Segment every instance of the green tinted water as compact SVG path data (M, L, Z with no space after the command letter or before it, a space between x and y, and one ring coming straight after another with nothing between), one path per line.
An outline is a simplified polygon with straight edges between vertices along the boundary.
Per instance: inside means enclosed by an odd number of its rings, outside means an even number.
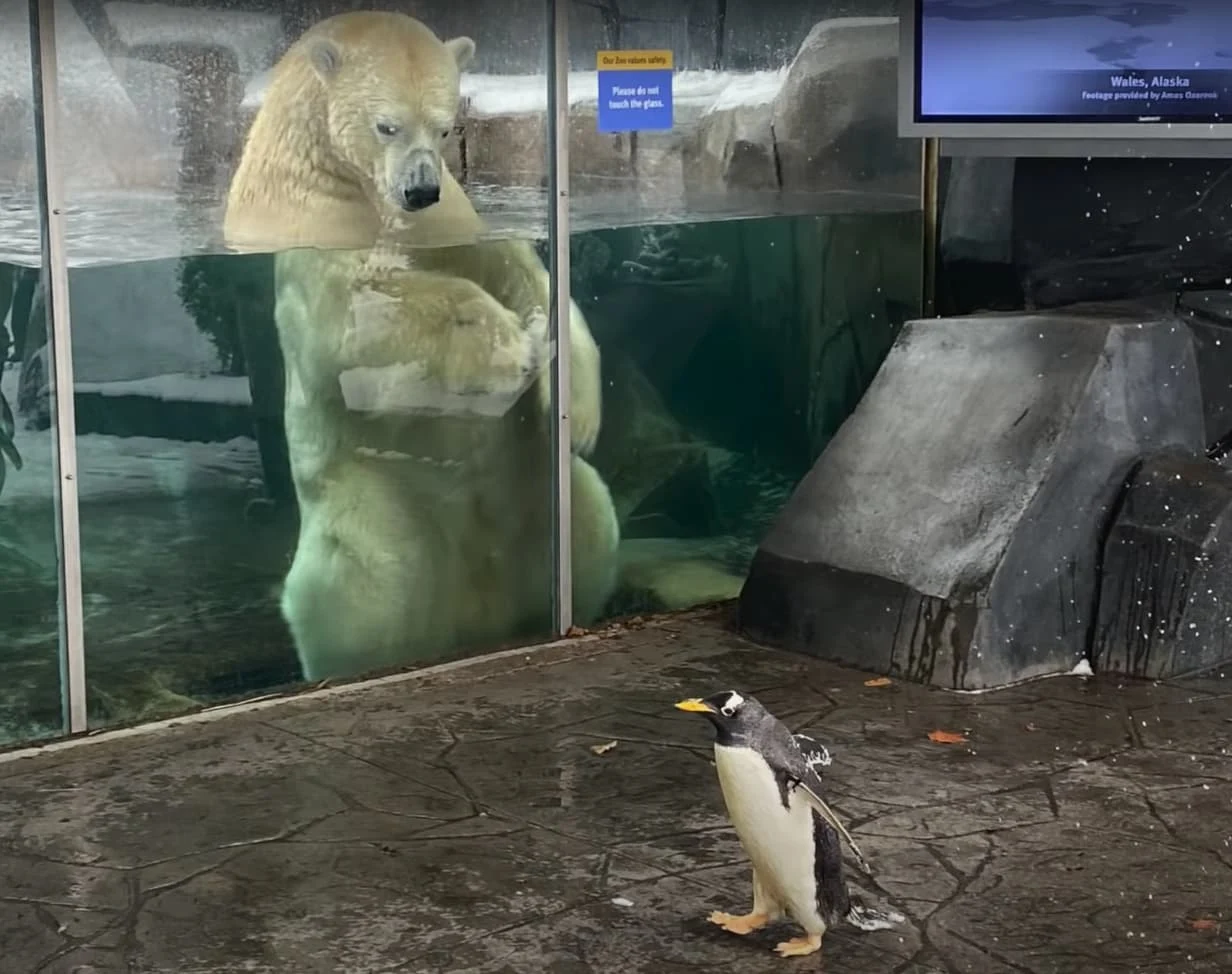
M608 614L677 608L735 594L760 535L868 385L903 321L919 313L919 213L746 220L587 232L572 239L572 289L603 352L604 426L592 463L611 489L622 532L622 577ZM72 270L82 542L90 714L95 725L135 721L294 685L301 675L290 635L278 612L277 593L296 546L296 513L281 422L282 364L272 321L271 258L222 255ZM0 264L0 317L13 340L0 388L16 415L0 508L0 741L59 732L60 711L52 450L41 302L27 318L28 292L18 295L21 273ZM450 650L455 655L495 648L467 645Z

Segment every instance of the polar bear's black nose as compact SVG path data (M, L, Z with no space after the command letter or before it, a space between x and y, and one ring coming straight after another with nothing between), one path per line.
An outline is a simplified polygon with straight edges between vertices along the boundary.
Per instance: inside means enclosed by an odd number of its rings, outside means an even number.
M440 198L440 186L434 183L428 184L423 183L402 187L403 207L408 211L415 211L423 209L438 202Z

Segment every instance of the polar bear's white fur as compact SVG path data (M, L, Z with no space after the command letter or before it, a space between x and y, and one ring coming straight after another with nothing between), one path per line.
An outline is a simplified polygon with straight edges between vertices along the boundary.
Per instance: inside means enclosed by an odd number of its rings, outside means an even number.
M422 24L401 14L364 12L330 17L300 37L276 67L231 186L225 222L227 242L240 249L276 249L276 321L286 365L286 430L300 513L300 534L280 603L308 680L341 677L549 631L553 583L549 360L545 312L550 300L548 274L528 241L474 241L484 228L469 201L441 160L441 142L454 123L460 73L475 49L468 37L442 42ZM609 490L586 459L601 429L600 353L578 306L570 308L574 615L581 624L599 616L616 583L619 532Z

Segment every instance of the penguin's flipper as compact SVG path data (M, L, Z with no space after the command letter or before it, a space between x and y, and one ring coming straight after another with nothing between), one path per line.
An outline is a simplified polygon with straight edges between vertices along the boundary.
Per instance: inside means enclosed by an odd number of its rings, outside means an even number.
M805 796L809 803L844 839L862 871L871 876L872 871L860 848L834 811L817 793L820 782L815 773L809 772L812 782L802 777L797 780L796 786Z
M861 870L871 876L872 872L859 846L836 814L821 796L823 786L818 769L828 765L831 760L828 750L813 738L801 734L793 735L780 723L775 727L771 740L766 742L766 759L779 774L783 775L800 790L814 809L833 826L849 847Z

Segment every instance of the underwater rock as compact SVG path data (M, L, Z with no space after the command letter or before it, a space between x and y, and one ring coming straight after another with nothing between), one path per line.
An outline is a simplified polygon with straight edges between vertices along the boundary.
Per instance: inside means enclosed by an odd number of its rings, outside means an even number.
M1191 336L1169 315L1059 312L916 320L906 325L864 397L794 493L758 550L741 598L741 625L754 639L919 682L972 690L1067 671L1086 653L1094 617L1100 543L1125 477L1142 454L1171 447L1200 452L1205 431Z
M773 106L773 127L782 188L790 193L857 189L910 194L919 193L921 157L920 140L897 137L898 18L894 17L846 17L822 21L813 27L790 66Z
M1232 473L1197 455L1169 452L1146 457L1130 481L1104 546L1092 664L1095 671L1154 680L1172 679L1232 660Z
M620 585L610 605L610 614L678 611L706 604L734 599L739 595L743 577L726 563L728 550L735 542L730 538L717 537L702 539L666 538L623 539L620 548Z
M913 214L891 214L878 217L837 215L813 219L751 221L738 228L738 246L733 248L732 276L736 280L727 306L731 312L719 327L733 331L749 374L767 374L757 406L746 404L744 410L761 409L755 424L762 427L758 448L769 451L776 440L789 452L788 468L805 472L864 393L905 321L920 312L919 220Z
M604 353L603 429L592 461L611 491L623 537L663 528L663 524L631 526L628 520L635 516L656 521L688 519L692 523L670 525L677 530L685 529L697 534L713 532L717 526L717 507L714 499L705 444L692 437L668 409L661 396L629 356L613 348ZM684 499L672 504L673 496Z

